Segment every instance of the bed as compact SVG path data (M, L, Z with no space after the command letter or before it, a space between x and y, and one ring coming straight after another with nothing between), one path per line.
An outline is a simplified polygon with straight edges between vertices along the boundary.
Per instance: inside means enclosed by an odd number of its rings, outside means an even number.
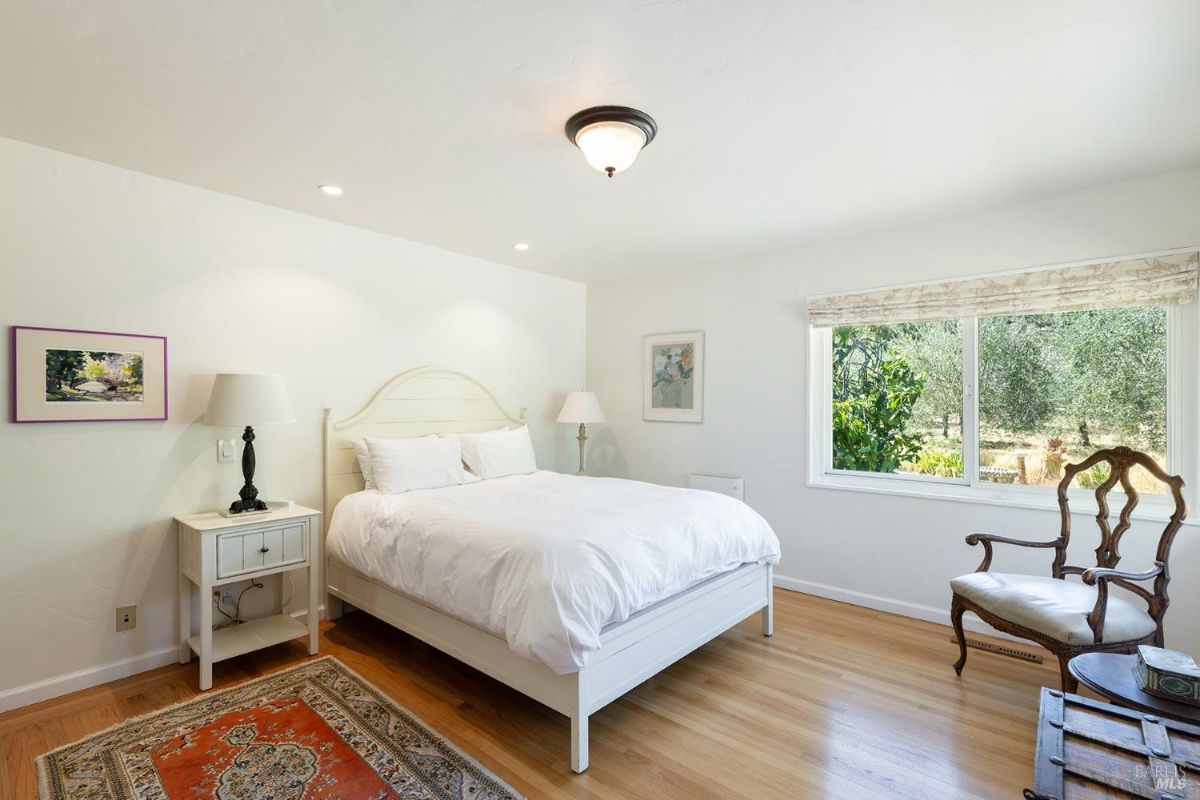
M699 579L646 606L629 586L630 606L616 615L619 620L594 629L594 636L575 636L560 648L540 647L537 636L504 631L502 622L474 613L469 603L456 604L454 594L438 596L431 591L404 591L379 563L355 555L370 539L382 540L388 513L410 515L439 503L430 518L446 520L446 508L482 520L490 503L503 510L506 497L530 505L530 498L564 494L569 504L604 506L613 492L685 492L630 482L543 473L484 481L480 485L431 490L438 495L383 498L376 492L363 492L363 479L350 441L364 437L399 438L441 433L476 433L525 422L525 413L509 414L483 385L466 374L425 366L392 378L358 413L338 421L330 408L325 415L325 518L327 532L336 516L340 526L324 557L327 617L337 619L345 603L385 621L571 718L570 767L580 773L588 766L588 719L591 714L752 614L761 612L763 635L772 635L772 563L778 556L739 563L736 548L705 560ZM350 521L373 517L378 523L372 534L352 539ZM691 495L693 502L732 503L727 497ZM663 539L686 534L663 523ZM556 641L553 619L542 641ZM568 618L563 624L575 631L578 620ZM528 602L554 605L535 596ZM453 576L455 570L443 570L436 574ZM649 515L648 526L659 524ZM620 524L628 527L629 515Z

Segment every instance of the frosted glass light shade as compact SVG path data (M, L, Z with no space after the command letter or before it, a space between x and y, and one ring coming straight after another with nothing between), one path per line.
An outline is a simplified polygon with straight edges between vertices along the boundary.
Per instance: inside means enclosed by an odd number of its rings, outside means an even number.
M278 423L290 423L295 421L292 409L282 377L274 374L217 374L204 418L204 425L217 427L232 426L251 426Z
M640 151L647 143L646 135L642 129L630 123L619 121L606 121L590 124L581 129L575 138L575 142L584 155L588 163L597 170L611 174L622 171L632 165Z
M583 391L576 391L569 394L557 419L561 423L587 424L592 423L605 423L606 419L594 393Z

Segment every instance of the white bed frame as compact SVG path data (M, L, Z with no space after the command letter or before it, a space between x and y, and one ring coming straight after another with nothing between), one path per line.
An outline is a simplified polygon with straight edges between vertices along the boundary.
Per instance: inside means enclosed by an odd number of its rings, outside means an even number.
M584 670L561 676L543 664L512 653L504 639L419 602L365 576L332 558L325 558L326 614L333 620L341 615L343 601L383 620L571 718L571 769L580 773L588 767L588 719L592 713L761 609L763 635L772 635L772 566L748 564L706 581L602 630L600 650L592 652ZM465 374L435 367L421 367L400 374L383 386L362 410L347 419L334 422L331 408L325 412L325 522L327 527L338 500L363 488L363 480L349 441L364 436L400 438L446 432L479 432L525 421L524 408L518 418L507 413L483 385Z

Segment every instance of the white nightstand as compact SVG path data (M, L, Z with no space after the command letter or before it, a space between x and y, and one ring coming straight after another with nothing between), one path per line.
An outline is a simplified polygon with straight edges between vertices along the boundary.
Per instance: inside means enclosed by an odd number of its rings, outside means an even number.
M179 545L179 663L187 664L194 650L200 661L199 687L203 691L212 688L212 663L308 634L308 654L318 653L319 580L316 565L319 511L299 506L288 509L241 518L228 518L212 512L176 517ZM308 571L308 625L301 623L285 612L213 631L213 589L223 585L298 569ZM193 586L199 591L199 618L196 633L192 632L191 597Z

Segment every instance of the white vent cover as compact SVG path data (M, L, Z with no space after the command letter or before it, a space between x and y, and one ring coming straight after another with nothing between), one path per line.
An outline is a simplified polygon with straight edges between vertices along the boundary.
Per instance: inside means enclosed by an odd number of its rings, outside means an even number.
M697 474L688 474L688 488L711 491L729 495L744 502L744 479L739 477L720 476Z

